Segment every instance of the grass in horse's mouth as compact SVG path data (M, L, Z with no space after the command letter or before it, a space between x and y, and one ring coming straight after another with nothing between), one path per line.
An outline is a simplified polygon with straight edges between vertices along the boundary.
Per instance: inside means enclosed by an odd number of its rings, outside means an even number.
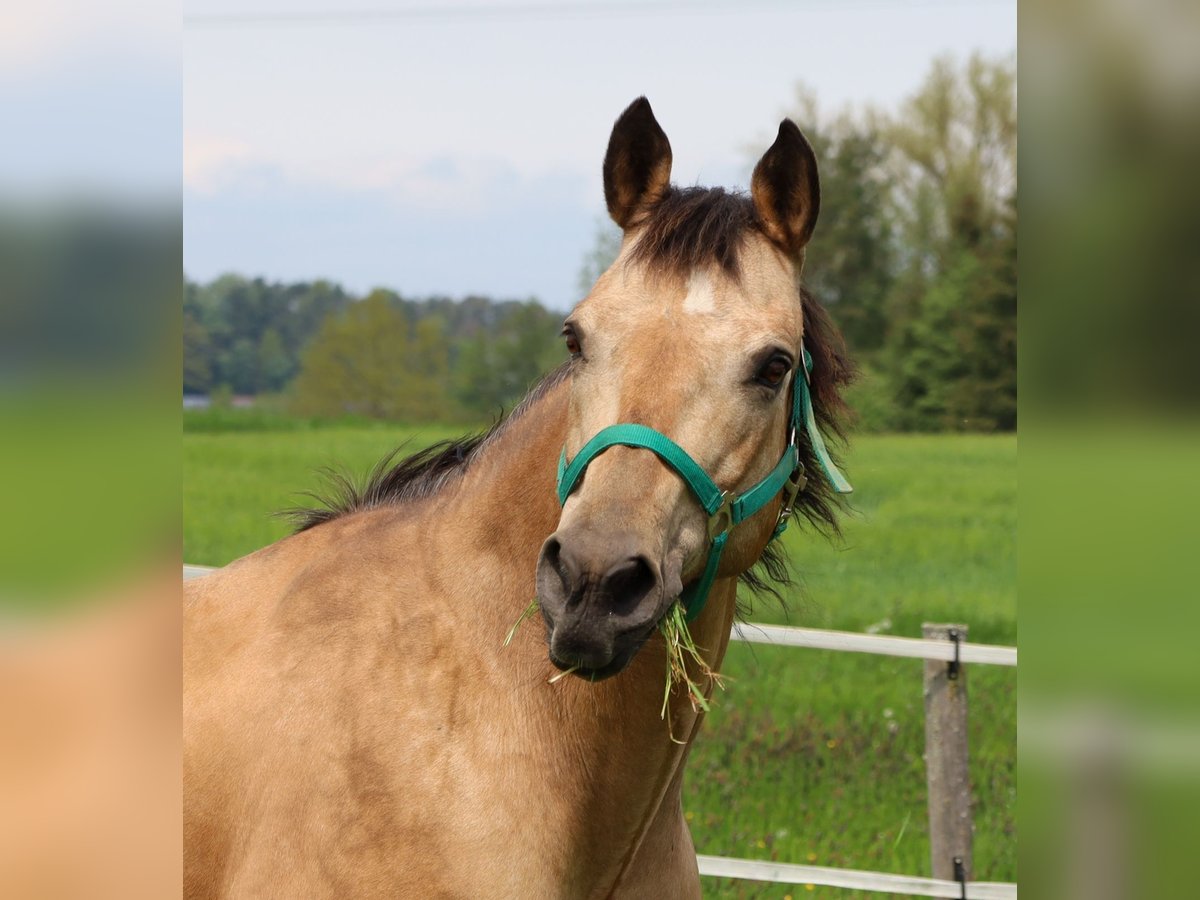
M664 695L660 716L665 719L672 687L676 683L685 684L693 710L709 711L709 703L701 686L692 676L687 667L689 657L703 678L718 687L723 687L721 676L709 667L693 640L687 623L685 610L679 602L674 602L659 622L658 629L663 636L667 652ZM503 642L504 648L510 644L516 632L525 621L537 614L539 607L536 597L522 612L509 630ZM554 683L573 672L574 668L556 674L549 679L549 683Z
M686 664L689 657L699 671L701 678L719 687L723 687L720 675L711 669L699 651L690 633L687 622L685 610L681 603L674 602L658 625L667 649L667 668L663 702L660 715L665 719L672 686L676 683L685 684L693 710L709 712L709 704L704 692L688 670Z
M528 619L536 615L539 609L539 603L536 596L527 607L522 612L518 618L510 628L505 638L502 646L507 647L511 642L518 628Z

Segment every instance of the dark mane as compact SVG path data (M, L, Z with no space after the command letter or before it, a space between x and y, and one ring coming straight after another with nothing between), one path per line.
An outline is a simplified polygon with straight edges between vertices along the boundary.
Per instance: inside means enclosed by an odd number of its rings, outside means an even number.
M835 462L840 466L838 446L846 441L849 412L841 392L855 377L856 371L846 352L844 341L823 306L805 288L799 291L803 313L805 344L813 359L810 389L815 417L827 439L827 446ZM815 452L801 429L799 455L808 479L804 490L796 497L794 524L802 519L828 538L841 536L838 518L843 509L843 501L823 476ZM778 588L791 584L787 558L780 542L770 542L758 562L739 579L755 593L769 595L782 602ZM739 601L739 617L744 619L749 611Z
M483 450L530 407L564 379L569 371L569 364L564 363L541 379L507 417L500 418L488 431L436 443L396 462L396 458L404 448L398 446L376 464L361 483L342 471L324 470L325 489L304 494L317 502L313 507L294 507L279 514L291 522L295 534L351 513L388 505L423 499L434 495L450 482L460 477Z
M672 188L653 207L630 257L632 261L644 262L686 277L694 269L714 263L736 278L738 274L738 254L746 233L759 230L759 220L752 202L746 195L717 188Z

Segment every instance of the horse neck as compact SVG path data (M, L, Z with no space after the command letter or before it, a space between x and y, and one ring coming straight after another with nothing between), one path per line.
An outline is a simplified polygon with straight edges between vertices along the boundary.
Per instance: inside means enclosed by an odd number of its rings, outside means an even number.
M549 683L558 673L548 660L543 623L539 615L518 628L509 646L500 647L506 634L535 596L535 569L541 545L556 528L560 513L555 490L556 466L565 435L569 384L561 382L504 427L466 473L452 502L442 507L442 517L455 531L464 559L441 569L460 573L455 591L471 609L472 631L494 656L488 660L486 683L479 686L480 716L511 715L507 738L536 748L538 790L554 792L569 813L553 827L595 859L598 869L580 878L610 878L615 861L629 862L662 809L677 808L681 770L701 720L681 687L673 688L665 720L662 713L667 664L663 640L654 634L622 674L593 685L571 675ZM734 609L734 579L717 581L705 611L690 628L710 667L716 672L725 653Z

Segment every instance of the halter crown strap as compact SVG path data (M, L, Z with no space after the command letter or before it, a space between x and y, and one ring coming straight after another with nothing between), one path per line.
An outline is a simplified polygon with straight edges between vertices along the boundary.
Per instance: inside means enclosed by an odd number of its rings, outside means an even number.
M786 527L792 501L805 482L796 433L802 422L815 456L829 483L838 493L849 493L852 488L830 457L817 425L807 378L813 365L811 356L802 345L803 373L793 376L793 401L788 444L780 460L768 475L741 495L735 496L722 491L686 451L672 440L654 429L641 424L625 423L608 426L592 437L569 462L564 447L559 460L557 476L557 496L562 506L591 461L604 450L616 445L647 449L654 453L684 480L709 516L710 549L704 570L699 580L684 590L679 599L687 609L687 621L695 619L704 607L731 529L758 512L783 491L785 497L780 519L772 538L777 538Z

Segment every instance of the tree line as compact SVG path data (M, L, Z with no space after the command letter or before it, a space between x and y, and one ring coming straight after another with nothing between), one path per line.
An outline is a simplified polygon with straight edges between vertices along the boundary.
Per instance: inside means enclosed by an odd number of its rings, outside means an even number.
M185 283L183 319L184 393L227 392L252 395L279 395L287 408L299 414L320 417L355 415L412 422L471 420L492 417L516 403L539 376L563 358L559 333L562 317L532 300L496 300L476 295L459 300L443 297L412 299L381 288L359 297L328 281L281 283L227 274L207 284Z
M1015 59L990 60L977 54L961 65L946 57L936 60L921 87L893 113L871 109L822 117L811 94L801 93L796 112L821 160L822 206L817 232L807 254L805 281L831 310L864 374L852 398L866 426L892 430L1012 430L1016 428L1017 254L1017 128Z
M812 94L801 89L791 115L810 137L821 164L822 206L818 228L807 253L804 281L830 309L863 373L850 398L863 428L873 430L1013 430L1016 426L1017 206L1015 60L988 60L977 55L963 63L937 59L921 87L895 111L846 109L823 115ZM184 303L184 391L283 395L293 411L316 416L356 415L411 421L487 418L516 403L539 375L561 361L560 316L531 300L408 298L381 288L359 298L328 281L281 284L229 275L205 285L186 283ZM580 286L584 292L615 256L620 242L614 226L602 226L581 267Z

